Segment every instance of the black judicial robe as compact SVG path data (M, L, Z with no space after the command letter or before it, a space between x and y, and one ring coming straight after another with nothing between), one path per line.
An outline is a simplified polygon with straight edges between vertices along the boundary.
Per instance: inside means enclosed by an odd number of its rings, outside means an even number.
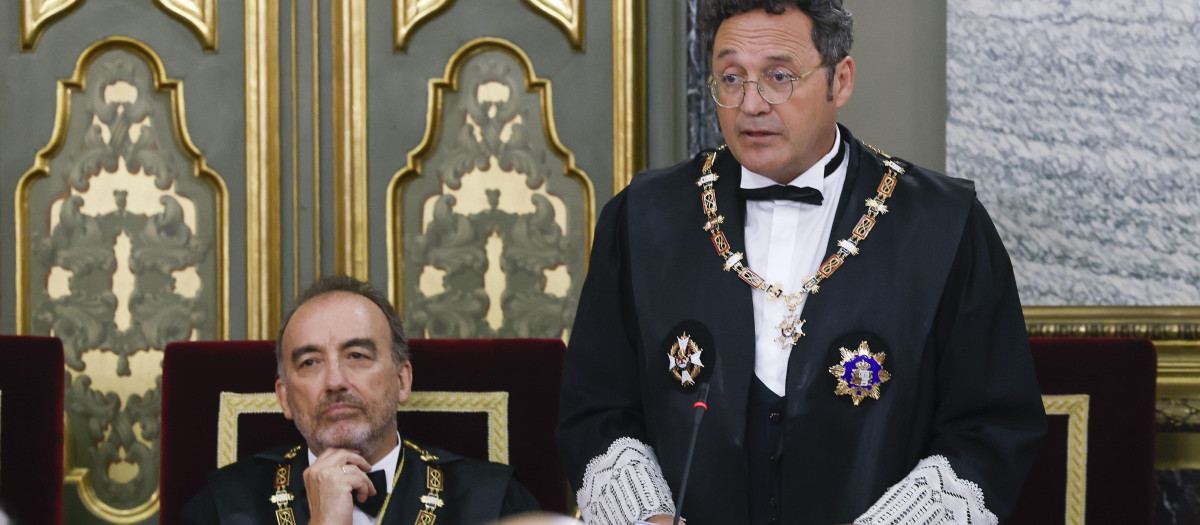
M851 523L926 456L945 455L959 478L979 484L986 507L1002 520L1011 512L1046 425L1011 264L994 227L968 182L909 165L876 225L852 256L808 298L803 310L805 335L793 349L787 371L785 429L782 460L781 515L784 523ZM693 525L748 522L747 455L745 448L747 402L754 376L755 346L751 288L722 264L707 233L698 185L704 154L672 167L642 172L602 212L565 364L558 441L572 485L579 489L588 461L605 453L614 440L627 435L653 446L667 483L677 497L693 418L695 387L684 388L667 370L667 350L686 327L704 350L699 383L710 384L709 410L701 425L682 514ZM833 253L865 212L864 200L875 196L884 170L880 160L842 128L849 145L848 172L826 255ZM881 400L865 399L856 407L848 396L835 396L830 366L840 363L839 346L854 349L865 339L875 353L885 352L890 381L882 384ZM742 168L728 151L722 151L715 165L717 202L731 250L744 253L744 206L737 196Z
M445 490L440 494L445 505L436 511L436 524L481 524L490 522L501 516L540 509L537 501L531 493L513 477L514 471L509 466L470 459L436 448L422 447L439 458L426 463L417 451L401 444L405 462L385 512L383 524L412 525L424 506L418 499L429 493L426 483L427 463L440 467L444 475ZM283 447L263 452L211 472L208 484L181 510L181 522L185 524L258 525L276 525L275 505L268 500L275 492L273 483L275 469L282 464L291 464L291 475L288 490L295 498L290 505L299 525L308 524L309 514L303 472L308 466L307 452L302 448L291 458L286 457L287 452L296 447Z

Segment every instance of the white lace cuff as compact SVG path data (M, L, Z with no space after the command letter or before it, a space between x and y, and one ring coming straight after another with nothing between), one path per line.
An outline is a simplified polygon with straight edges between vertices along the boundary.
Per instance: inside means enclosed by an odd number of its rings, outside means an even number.
M586 467L581 488L577 493L577 500L583 519L587 524L614 525L624 525L660 514L674 515L675 510L670 489L663 476L654 451L649 445L630 437L622 437L613 442L605 453L592 459Z
M860 525L931 524L998 525L998 518L984 506L984 496L982 491L974 482L958 478L946 457L939 455L923 458L906 477L888 489L874 505L854 522Z

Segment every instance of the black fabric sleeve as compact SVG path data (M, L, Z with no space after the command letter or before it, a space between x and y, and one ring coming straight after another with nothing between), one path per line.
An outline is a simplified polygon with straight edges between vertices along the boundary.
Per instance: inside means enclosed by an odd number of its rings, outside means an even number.
M1002 521L1011 513L1047 425L1011 262L996 230L981 202L974 200L938 310L934 328L934 343L938 353L937 373L938 403L934 417L934 436L929 454L946 456L959 478L976 483L983 491L985 506Z
M205 485L181 510L179 520L182 525L214 525L220 522L214 498L209 486Z
M540 503L526 487L514 478L510 477L501 505L500 515L501 517L520 513L541 510Z
M598 221L587 275L582 290L577 314L565 358L557 442L572 486L579 490L588 461L605 453L614 441L624 436L646 442L639 386L636 315L629 275L628 235L626 192L621 192L605 206Z

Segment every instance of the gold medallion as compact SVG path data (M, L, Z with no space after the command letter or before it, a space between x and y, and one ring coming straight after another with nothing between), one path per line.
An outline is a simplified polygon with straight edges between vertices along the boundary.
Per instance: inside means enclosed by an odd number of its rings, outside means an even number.
M866 397L878 400L880 396L881 385L890 379L890 373L882 368L887 355L883 352L876 354L871 352L866 341L862 341L857 349L853 351L843 347L839 349L842 359L841 363L830 367L829 372L838 380L834 395L850 395L856 407Z
M702 350L689 335L686 331L676 337L676 341L668 351L669 363L669 371L676 380L680 381L681 386L687 387L695 384L695 380L701 372L703 367L701 360Z

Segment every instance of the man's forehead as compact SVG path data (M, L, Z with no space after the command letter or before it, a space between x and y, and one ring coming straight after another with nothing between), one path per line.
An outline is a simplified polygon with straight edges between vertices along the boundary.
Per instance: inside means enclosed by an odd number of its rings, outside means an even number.
M282 334L285 351L298 346L313 344L328 344L331 340L337 343L359 339L372 339L388 330L387 318L381 309L371 300L358 294L342 291L333 291L314 297L303 304L296 310Z
M787 58L796 58L800 55L815 49L811 33L811 22L807 15L795 8L789 8L780 14L772 14L760 9L735 14L721 23L714 37L713 44L713 60L725 58L747 58L752 50L755 58L765 55L766 59L778 61Z

